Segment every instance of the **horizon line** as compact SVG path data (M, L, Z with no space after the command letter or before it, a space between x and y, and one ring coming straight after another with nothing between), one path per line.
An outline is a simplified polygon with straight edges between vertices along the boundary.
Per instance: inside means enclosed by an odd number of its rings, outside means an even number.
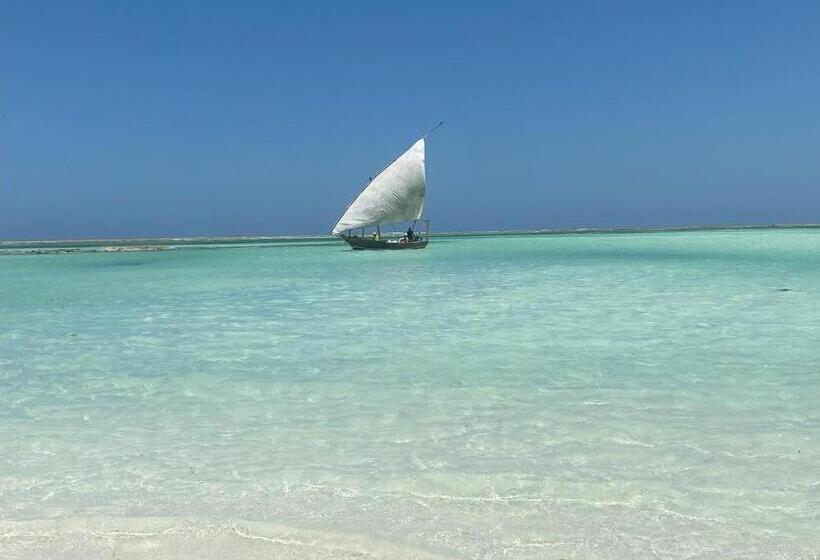
M545 235L579 234L672 232L719 230L820 228L820 223L791 223L753 224L719 224L668 226L627 227L600 228L596 227L582 227L566 229L520 229L478 230L431 232L430 237L461 236ZM61 243L146 242L174 242L182 244L193 244L204 241L243 242L266 241L275 241L332 240L338 238L330 234L297 234L295 235L245 235L151 236L101 237L60 238L54 239L0 239L0 246L24 245L38 243L56 244Z

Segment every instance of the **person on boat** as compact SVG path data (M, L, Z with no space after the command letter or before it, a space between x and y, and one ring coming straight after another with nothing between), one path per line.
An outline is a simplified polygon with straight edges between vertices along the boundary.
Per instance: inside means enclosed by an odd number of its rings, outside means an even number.
M378 232L373 232L372 236L375 241L380 241L381 239L380 233Z
M415 240L412 228L413 227L409 227L406 234L407 241L410 242L415 241Z

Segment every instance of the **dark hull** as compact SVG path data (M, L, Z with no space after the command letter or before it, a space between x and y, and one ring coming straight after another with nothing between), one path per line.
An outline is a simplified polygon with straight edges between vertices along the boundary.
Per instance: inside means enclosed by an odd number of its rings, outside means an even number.
M354 250L392 250L415 249L422 249L427 246L428 241L424 240L402 243L396 241L391 242L364 237L351 237L343 236L342 239L350 245Z

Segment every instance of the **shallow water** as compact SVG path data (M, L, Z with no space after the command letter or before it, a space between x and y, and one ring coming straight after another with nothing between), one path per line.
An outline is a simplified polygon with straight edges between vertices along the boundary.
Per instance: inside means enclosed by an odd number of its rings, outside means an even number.
M282 245L142 253L0 256L0 557L7 558L656 558L818 558L820 544L820 229L434 239L427 251L353 253L340 244Z

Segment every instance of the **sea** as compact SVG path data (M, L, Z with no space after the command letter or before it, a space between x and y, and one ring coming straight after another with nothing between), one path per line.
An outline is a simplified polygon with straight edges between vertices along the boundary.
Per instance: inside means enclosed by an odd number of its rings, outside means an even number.
M424 251L358 252L327 238L165 242L149 252L134 244L3 244L0 248L0 558L6 559L640 559L817 559L820 555L820 229L773 228L613 233L437 236Z

